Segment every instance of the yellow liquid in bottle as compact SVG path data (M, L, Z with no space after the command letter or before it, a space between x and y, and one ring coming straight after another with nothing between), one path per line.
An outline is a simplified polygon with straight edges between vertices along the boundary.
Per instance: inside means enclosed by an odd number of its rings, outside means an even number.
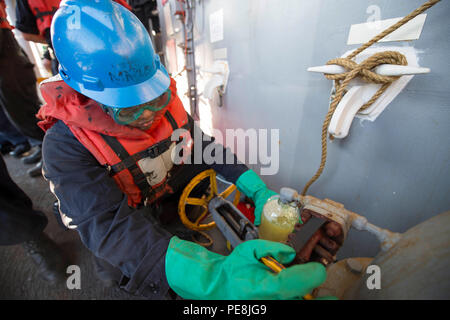
M298 209L287 204L279 204L278 197L268 201L264 207L259 228L259 238L262 239L279 242L286 242L289 234L293 232L295 224L299 221L299 216Z

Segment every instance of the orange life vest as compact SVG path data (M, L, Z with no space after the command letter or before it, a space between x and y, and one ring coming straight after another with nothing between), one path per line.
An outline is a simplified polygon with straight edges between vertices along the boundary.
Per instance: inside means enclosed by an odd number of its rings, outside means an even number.
M51 24L53 16L59 7L61 0L28 0L28 4L36 19L37 26L39 31L41 35L44 35L45 30L51 27ZM129 5L125 0L113 0L122 5L131 11L133 9Z
M36 22L40 35L44 35L45 29L50 28L53 16L59 7L61 0L28 0L28 3L31 10L36 19Z
M4 0L0 0L0 29L12 29L12 27L9 23L7 19L6 6Z
M171 164L171 153L176 144L171 139L173 131L178 128L186 128L190 126L188 116L176 92L176 83L172 78L170 87L171 93L171 99L167 107L157 114L152 127L146 131L118 124L108 115L104 112L99 104L74 90L63 81L57 76L41 83L40 89L46 103L39 111L38 118L42 120L38 124L44 131L48 130L56 121L61 120L66 124L77 139L87 148L100 164L109 170L119 187L128 197L128 204L133 207L151 204L163 195L170 194L176 191L168 180L175 179L184 166ZM190 137L182 137L185 141L190 140L189 146L193 146L189 131L183 130ZM186 178L184 173L185 181L192 177Z

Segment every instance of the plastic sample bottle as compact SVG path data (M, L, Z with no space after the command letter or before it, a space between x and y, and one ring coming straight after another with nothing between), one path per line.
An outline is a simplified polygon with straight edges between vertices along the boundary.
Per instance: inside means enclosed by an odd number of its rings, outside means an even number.
M261 223L259 227L259 238L262 239L280 242L286 242L289 234L293 232L295 224L300 221L300 211L298 207L294 202L285 204L281 202L278 195L271 196L264 206L261 217Z

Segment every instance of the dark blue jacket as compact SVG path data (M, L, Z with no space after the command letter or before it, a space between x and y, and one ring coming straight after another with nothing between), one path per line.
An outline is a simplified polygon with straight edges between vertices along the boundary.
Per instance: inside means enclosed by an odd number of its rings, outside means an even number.
M44 173L45 178L49 181L51 190L59 200L61 214L66 225L78 231L82 242L94 255L103 259L121 270L123 277L120 285L126 290L134 294L139 294L152 298L160 298L165 296L169 289L165 274L165 254L172 234L153 223L143 216L141 209L133 209L127 205L127 197L119 188L108 172L74 136L69 129L62 121L58 121L53 127L46 132L43 145ZM238 177L248 169L244 164L238 163L235 157L237 165L215 164L210 166L229 181L235 183ZM214 142L204 142L202 148L209 144Z

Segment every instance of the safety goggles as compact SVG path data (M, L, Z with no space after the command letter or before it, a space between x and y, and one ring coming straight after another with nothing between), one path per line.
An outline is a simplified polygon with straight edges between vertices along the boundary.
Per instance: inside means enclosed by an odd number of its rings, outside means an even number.
M104 106L104 107L117 123L124 125L130 124L138 119L142 114L145 110L149 110L153 112L159 111L165 108L169 104L171 96L171 92L169 88L165 93L156 99L144 104L132 107L127 108L123 108Z

